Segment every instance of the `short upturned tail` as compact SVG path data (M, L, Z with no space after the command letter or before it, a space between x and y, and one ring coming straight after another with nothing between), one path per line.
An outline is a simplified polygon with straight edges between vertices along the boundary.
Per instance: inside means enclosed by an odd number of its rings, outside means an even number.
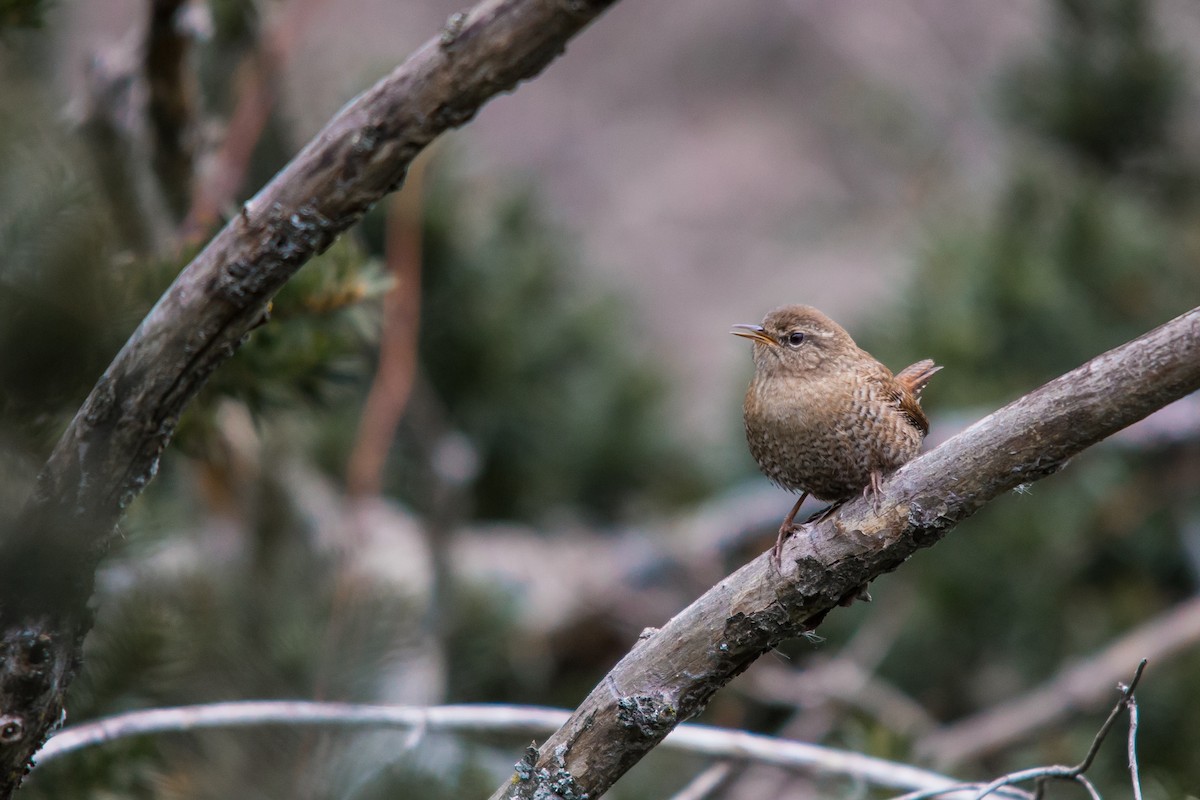
M927 359L915 363L905 368L895 375L896 380L906 387L915 396L919 397L921 392L932 376L943 368L935 364L933 360Z

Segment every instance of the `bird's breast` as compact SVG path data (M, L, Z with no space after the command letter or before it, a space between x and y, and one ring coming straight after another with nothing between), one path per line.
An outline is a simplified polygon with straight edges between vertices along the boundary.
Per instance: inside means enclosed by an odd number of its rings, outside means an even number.
M913 457L920 448L921 433L906 420L879 380L851 373L810 378L802 376L755 378L747 392L743 411L749 449L764 473L774 482L792 491L806 491L823 500L838 500L856 493L869 483L872 470L890 471Z

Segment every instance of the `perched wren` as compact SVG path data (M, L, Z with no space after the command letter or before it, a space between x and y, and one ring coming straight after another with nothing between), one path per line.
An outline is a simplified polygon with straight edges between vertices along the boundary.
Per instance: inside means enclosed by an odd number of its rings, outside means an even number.
M882 476L917 456L929 422L918 401L922 388L940 368L931 360L920 361L895 374L856 344L844 329L813 307L792 304L769 312L761 325L735 325L732 333L752 340L755 372L744 399L744 422L749 448L760 469L777 485L801 495L781 525L772 556L779 564L783 542L794 530L793 520L808 494L833 504L826 514L860 491L878 496Z

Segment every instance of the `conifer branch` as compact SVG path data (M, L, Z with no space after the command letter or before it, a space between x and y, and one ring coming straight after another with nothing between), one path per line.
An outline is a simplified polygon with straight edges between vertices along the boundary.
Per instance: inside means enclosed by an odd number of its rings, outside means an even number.
M306 261L324 250L384 195L400 186L414 157L439 134L467 123L487 100L536 75L564 50L567 42L615 0L486 0L469 12L452 15L445 29L390 74L345 107L185 268L116 356L58 442L21 517L0 543L0 799L14 793L34 753L60 718L65 690L79 662L81 641L90 623L87 608L96 566L123 511L152 478L181 412L214 370L234 353L252 329L267 322L269 300Z

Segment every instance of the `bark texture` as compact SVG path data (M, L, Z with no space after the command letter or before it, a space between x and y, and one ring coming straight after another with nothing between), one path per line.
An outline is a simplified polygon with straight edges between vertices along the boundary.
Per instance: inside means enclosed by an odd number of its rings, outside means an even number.
M231 356L253 327L266 322L269 299L312 256L323 251L377 201L402 183L413 157L440 133L468 122L486 101L536 74L565 49L566 42L615 0L487 0L468 12L452 15L445 29L388 76L345 107L190 263L138 327L99 381L53 451L26 510L0 543L0 795L8 798L19 784L31 757L62 713L64 691L78 663L80 642L90 623L86 608L96 565L124 508L153 479L160 456L183 409L214 369Z
M870 580L899 566L917 550L935 544L955 525L1001 493L1052 474L1083 449L1200 387L1200 309L1195 309L1149 333L1096 358L1001 409L891 475L884 483L878 514L866 500L854 500L826 520L792 537L784 547L782 575L765 554L726 578L658 630L644 636L587 697L564 726L536 751L531 748L516 766L514 776L492 795L496 798L597 798L678 724L700 712L713 694L775 644L814 628L831 609L856 597Z

